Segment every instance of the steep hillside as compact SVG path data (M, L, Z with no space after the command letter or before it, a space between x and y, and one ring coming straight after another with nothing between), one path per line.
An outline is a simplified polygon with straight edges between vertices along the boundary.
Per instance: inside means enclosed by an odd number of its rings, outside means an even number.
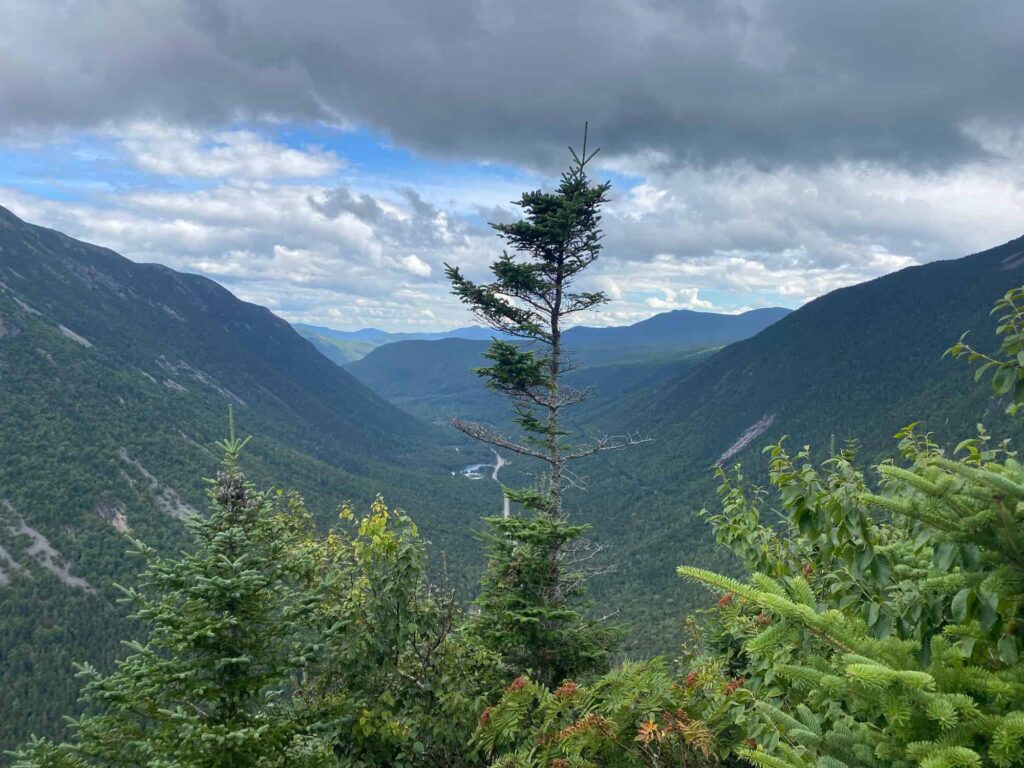
M795 447L808 443L824 458L832 441L857 440L864 463L894 454L893 433L911 421L921 421L945 446L971 435L980 420L996 435L1019 437L1020 429L973 379L969 367L942 354L967 329L979 345L996 345L990 307L1007 289L1024 282L1024 243L1024 238L973 256L916 267L825 295L749 337L713 353L652 357L605 365L588 360L589 349L576 349L584 363L574 383L595 386L594 398L576 413L577 425L592 432L634 432L655 437L654 443L594 458L579 467L589 489L569 493L570 508L594 526L594 537L609 545L609 559L620 564L617 573L594 581L596 597L618 611L636 640L632 650L672 652L673 628L680 615L703 599L703 594L676 579L673 568L683 560L726 570L733 566L713 544L696 512L714 499L713 464L743 462L749 475L764 474L763 447L787 434ZM480 365L484 342L405 342L382 347L349 368L356 376L411 412L441 420L455 414L498 422L506 412L501 400L485 392L470 368Z
M762 447L790 434L793 449L811 443L820 458L826 457L832 435L840 446L848 437L860 443L863 462L895 454L892 434L911 421L921 421L940 443L951 448L982 420L994 435L1021 438L1019 423L1009 420L984 386L974 384L972 370L962 362L942 358L945 350L970 328L974 343L985 349L997 347L990 307L1005 291L1024 282L1024 238L976 255L914 267L859 285L839 290L815 300L750 339L730 345L695 366L679 366L674 375L662 376L662 383L596 409L588 418L608 431L634 430L655 436L655 442L634 451L596 459L587 468L591 489L575 499L600 538L617 543L616 560L629 566L599 585L604 598L623 609L623 618L632 625L652 628L649 637L671 636L669 625L695 597L674 576L673 567L682 561L724 567L695 513L714 496L709 470L714 463L744 463L747 473L756 476L765 470ZM626 599L642 593L644 600Z
M362 359L349 363L345 369L364 384L394 404L423 419L442 426L454 415L491 422L497 418L504 408L503 399L484 389L480 379L472 370L487 363L482 355L490 345L488 341L457 339L445 339L433 341L410 340L386 344L374 350Z
M455 416L493 424L505 424L509 418L508 404L501 397L484 388L482 380L472 370L488 363L483 356L490 342L457 339L436 341L406 341L389 344L376 349L364 358L346 365L346 369L368 387L415 416L443 427ZM624 362L603 361L603 354L590 364L584 353L579 369L569 374L567 378L574 386L591 388L591 397L575 411L577 417L632 393L656 386L663 376L675 377L713 351L698 349L675 353L651 354Z
M990 401L985 389L973 385L971 371L961 363L942 358L945 350L967 329L975 342L987 348L996 345L991 306L1007 289L1024 282L1024 242L1022 238L988 251L959 259L914 267L821 297L752 338L727 347L669 387L633 397L619 421L642 417L676 438L687 433L694 458L716 460L729 451L736 439L754 424L772 422L764 430L765 439L783 434L820 444L830 436L858 438L872 454L887 446L889 436L909 418L922 420L942 440L955 440L978 421L1011 427L998 405Z
M269 311L243 302L206 279L130 262L111 252L25 223L0 208L0 560L0 686L0 748L23 738L30 729L59 733L58 715L72 707L77 683L68 673L72 660L108 664L125 628L112 583L132 581L135 565L122 558L129 533L164 549L182 545L182 517L204 507L202 476L216 470L214 443L226 430L227 405L233 405L240 431L257 436L246 452L246 468L258 484L300 488L324 520L343 498L363 504L377 492L410 511L434 544L450 552L453 578L466 595L473 587L480 551L471 529L499 500L494 482L466 480L457 470L479 460L451 429L431 426L396 407L443 422L449 414L500 420L505 408L472 373L487 342L468 339L388 343L342 371ZM680 561L729 570L733 565L712 543L696 512L713 497L712 464L742 461L755 476L765 468L760 449L785 434L826 454L830 437L858 439L864 462L892 452L891 433L911 420L921 420L946 445L970 434L979 419L996 435L1020 435L965 365L941 355L966 329L980 347L995 346L990 306L1007 289L1024 282L1024 238L975 256L917 267L829 294L785 317L755 312L742 332L757 334L716 351L656 342L639 356L610 361L605 350L644 347L633 329L596 329L623 336L610 346L586 341L592 329L578 329L576 384L594 386L594 399L576 414L577 427L592 432L641 432L656 442L594 458L579 468L588 489L569 492L566 506L588 523L619 569L592 582L595 596L630 627L631 652L673 652L680 616L705 598L674 575ZM672 313L646 321L643 339L672 339L660 326L694 317ZM515 459L501 477L512 482L530 476L530 466Z
M105 665L125 632L113 582L131 583L134 565L123 558L129 533L159 547L178 547L183 541L182 517L205 508L203 476L213 475L218 457L212 443L226 434L228 406L233 406L240 432L255 436L245 455L245 466L256 483L299 488L324 520L344 498L365 504L378 492L411 511L434 544L450 551L459 587L471 588L478 547L469 528L492 495L452 474L462 461L454 446L442 446L437 432L388 403L330 362L270 311L241 301L211 281L155 265L135 264L109 251L24 222L0 207L0 577L0 687L0 749L26 736L29 729L52 731L74 703L77 688L70 662L87 659Z

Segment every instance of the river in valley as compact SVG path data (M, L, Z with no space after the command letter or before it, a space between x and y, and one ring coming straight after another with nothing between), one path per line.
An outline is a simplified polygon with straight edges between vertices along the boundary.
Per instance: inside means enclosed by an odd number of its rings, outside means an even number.
M470 480L483 480L489 473L491 480L500 484L499 473L502 467L509 463L507 459L500 455L496 450L492 449L495 459L494 463L478 463L466 466L458 473ZM503 496L503 506L502 515L507 518L510 513L510 508L509 499Z

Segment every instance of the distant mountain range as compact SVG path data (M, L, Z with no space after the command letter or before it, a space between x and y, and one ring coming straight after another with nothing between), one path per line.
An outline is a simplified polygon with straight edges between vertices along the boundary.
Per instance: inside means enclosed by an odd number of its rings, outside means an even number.
M444 332L410 333L398 333L388 332L373 328L366 328L355 331L342 331L320 326L295 323L292 327L306 338L323 354L339 366L360 359L378 347L397 342L415 340L434 340L451 339L488 340L497 334L493 331L485 327L471 326Z
M632 325L597 327L577 326L566 332L565 337L568 346L578 349L603 348L617 348L624 351L637 348L678 351L726 345L754 335L792 312L787 308L771 307L734 314L728 314L686 310L677 310L661 313Z
M769 308L733 315L680 310L663 313L626 327L574 327L565 333L565 345L579 368L571 376L573 384L595 390L587 408L610 396L617 396L650 380L667 360L677 360L686 367L714 348L752 336L792 312L783 308ZM346 368L369 388L421 418L441 424L456 415L490 423L503 423L509 416L506 403L482 387L473 370L486 362L482 356L490 342L452 337L437 340L408 340L382 344L360 359L348 363Z
M644 356L657 351L682 351L723 345L751 336L792 311L785 308L773 307L736 314L728 314L682 310L666 312L628 326L587 327L580 326L569 329L565 335L567 344L579 350L589 350L592 356L602 349L608 350L607 357ZM330 359L340 365L361 359L379 347L403 341L436 341L454 339L485 341L501 335L486 327L470 326L437 333L391 333L372 328L349 332L318 326L297 323L292 326Z
M342 331L320 326L297 323L292 325L303 335L312 334L318 334L341 340L346 340L368 342L378 342L382 344L408 340L436 340L450 338L479 339L489 339L496 334L493 330L479 326L469 326L441 332L389 332L374 328L366 328L355 331Z

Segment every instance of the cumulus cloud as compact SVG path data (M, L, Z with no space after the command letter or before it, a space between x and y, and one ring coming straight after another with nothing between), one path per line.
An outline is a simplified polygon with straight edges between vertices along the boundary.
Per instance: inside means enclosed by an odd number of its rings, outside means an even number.
M272 142L249 130L236 130L205 132L182 126L173 126L157 123L134 123L109 131L132 163L141 170L160 175L205 179L218 178L246 179L315 178L331 175L343 167L343 161L332 152L316 147L297 149Z
M401 258L400 262L409 273L422 277L429 277L432 272L431 266L414 254L410 254Z
M869 163L838 163L814 169L759 169L745 162L709 169L691 166L669 167L645 155L613 161L606 169L644 179L632 187L616 187L606 212L604 252L580 288L606 291L611 303L581 321L591 325L635 322L656 312L682 308L727 312L778 304L794 307L820 294L918 263L961 256L1018 236L1024 217L1024 145L1019 134L999 132L983 139L1003 160L984 160L926 174ZM442 328L466 324L471 319L449 293L441 265L456 262L479 279L501 248L485 220L511 217L511 210L458 208L440 203L461 191L439 191L430 199L408 186L370 192L345 179L331 187L316 181L276 183L242 178L195 190L145 188L107 194L97 202L54 202L11 189L1 195L23 217L114 248L138 261L157 261L214 277L245 298L268 305L287 318L327 325ZM503 197L513 199L517 190L509 186Z
M714 309L712 303L700 298L698 288L687 288L676 290L669 288L661 288L662 297L650 297L646 299L645 304L652 309L661 312L681 309L704 310Z
M977 134L979 142L999 158L981 159L946 170L923 173L876 163L839 162L816 168L761 169L743 161L711 168L663 165L644 156L616 162L615 167L645 180L613 201L606 219L606 252L616 256L599 267L633 290L660 296L661 287L684 285L732 296L729 306L749 303L744 295L796 305L827 291L878 276L912 264L965 255L1020 236L1024 218L1024 133Z

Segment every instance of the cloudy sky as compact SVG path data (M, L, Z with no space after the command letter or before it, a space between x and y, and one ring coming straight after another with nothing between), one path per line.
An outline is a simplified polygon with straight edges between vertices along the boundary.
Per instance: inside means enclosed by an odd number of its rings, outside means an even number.
M204 274L287 318L342 328L439 329L468 323L469 316L448 294L442 267L447 260L481 277L499 245L486 223L515 216L509 202L525 190L552 184L587 121L602 151L596 173L615 185L605 216L606 250L587 280L614 299L590 324L625 323L674 308L731 311L770 305L796 306L824 292L911 265L978 251L1024 234L1024 8L1020 1L861 0L857 3L754 0L579 0L0 0L0 203L24 218L118 250L131 258Z

